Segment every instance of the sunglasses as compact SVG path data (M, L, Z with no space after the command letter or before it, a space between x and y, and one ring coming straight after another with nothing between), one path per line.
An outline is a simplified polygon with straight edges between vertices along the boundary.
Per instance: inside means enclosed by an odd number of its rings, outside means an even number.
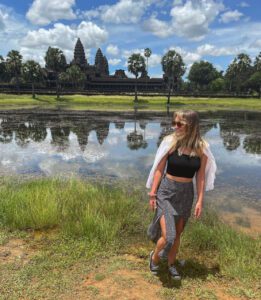
M173 125L173 126L177 126L179 128L184 126L186 124L181 122L175 122L174 120Z

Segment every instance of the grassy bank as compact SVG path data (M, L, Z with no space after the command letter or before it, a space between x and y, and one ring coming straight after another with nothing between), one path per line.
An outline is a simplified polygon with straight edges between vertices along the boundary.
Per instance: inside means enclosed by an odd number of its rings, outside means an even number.
M87 183L78 179L65 180L55 179L45 179L23 182L1 178L0 185L0 298L7 299L60 299L71 299L75 297L82 299L132 299L134 291L141 293L135 299L142 299L142 293L154 293L154 299L187 299L217 299L221 292L220 288L225 287L223 293L233 299L258 299L260 291L258 284L260 277L260 239L255 239L235 231L220 221L215 212L205 209L203 218L199 221L191 219L182 238L179 259L187 259L184 266L178 266L183 277L181 285L177 286L170 282L163 265L160 277L153 277L148 270L148 254L154 245L146 239L146 228L153 215L149 211L142 192L123 185L112 187L102 184ZM11 246L14 240L24 253L16 258ZM3 254L9 244L11 251L8 255Z
M103 109L101 110L110 109L118 109L120 110L133 109L133 102L134 96L91 96L75 95L61 96L60 100L58 101L55 96L43 95L38 95L36 99L32 99L31 95L18 95L0 94L0 109L4 109L5 107L12 108L21 107L19 108L34 107L61 107L73 109ZM181 107L185 106L190 108L194 108L198 110L215 109L233 109L256 110L261 110L261 100L252 98L248 99L232 98L197 98L175 97L171 97L171 106L177 106ZM160 110L166 110L166 97L160 97L139 96L139 104L141 109Z

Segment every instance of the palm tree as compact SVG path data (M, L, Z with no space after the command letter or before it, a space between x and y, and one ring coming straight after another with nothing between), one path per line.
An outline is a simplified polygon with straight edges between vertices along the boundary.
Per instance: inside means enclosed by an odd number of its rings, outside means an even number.
M173 89L174 82L177 83L181 78L184 74L186 69L182 58L181 55L174 50L169 50L162 58L161 65L162 63L162 67L164 74L168 81L168 99L167 103L169 106L170 102L170 97L171 89Z
M36 99L35 98L35 82L39 82L41 80L42 76L42 70L40 64L32 60L28 60L23 66L22 69L23 75L26 81L30 81L32 85L32 98Z
M19 52L15 50L10 50L12 51L8 52L6 60L7 66L8 69L11 74L14 75L16 84L17 91L20 92L19 81L19 75L21 74L22 62L22 56Z
M74 88L78 88L79 86L79 85L83 84L86 78L84 73L81 71L80 67L76 65L73 65L67 69L66 72L69 80L72 84Z
M148 60L152 53L152 50L150 48L146 48L144 51L144 56L146 57L147 63L147 70L146 83L146 87L147 89L148 74Z
M128 62L128 71L134 75L136 79L135 86L135 97L134 102L136 102L138 101L137 92L137 80L139 73L140 73L144 72L145 68L145 60L143 56L140 55L142 54L133 54L129 57Z
M229 66L226 72L225 77L230 86L230 90L234 89L237 93L238 92L244 87L244 84L252 74L254 69L253 68L251 64L251 60L249 56L244 53L242 53L238 55L237 56Z
M65 70L66 66L67 66L66 61L66 59L61 49L49 47L46 53L45 60L46 64L46 68L54 72L56 80L56 92L57 98L58 100L60 96L59 93L59 73Z
M1 82L5 80L6 74L6 64L4 59L0 54L0 80Z

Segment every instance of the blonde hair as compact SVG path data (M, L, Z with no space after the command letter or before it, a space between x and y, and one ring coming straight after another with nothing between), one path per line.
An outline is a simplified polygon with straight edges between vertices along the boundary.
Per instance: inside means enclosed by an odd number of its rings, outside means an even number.
M176 133L176 131L170 135L174 138L171 146L171 152L180 149L188 148L191 149L190 156L197 156L202 157L204 149L207 145L207 142L201 137L199 127L199 118L198 113L192 110L180 110L173 113L173 123L177 116L183 124L183 122L185 123L186 129L182 135Z

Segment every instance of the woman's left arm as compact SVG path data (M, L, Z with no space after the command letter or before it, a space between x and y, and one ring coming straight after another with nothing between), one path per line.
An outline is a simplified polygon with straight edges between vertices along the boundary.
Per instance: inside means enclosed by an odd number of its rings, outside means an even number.
M208 157L204 154L203 154L201 158L201 164L200 168L197 173L196 177L197 193L197 200L195 208L194 215L197 219L198 218L201 216L203 204L204 195L205 181L205 171Z

